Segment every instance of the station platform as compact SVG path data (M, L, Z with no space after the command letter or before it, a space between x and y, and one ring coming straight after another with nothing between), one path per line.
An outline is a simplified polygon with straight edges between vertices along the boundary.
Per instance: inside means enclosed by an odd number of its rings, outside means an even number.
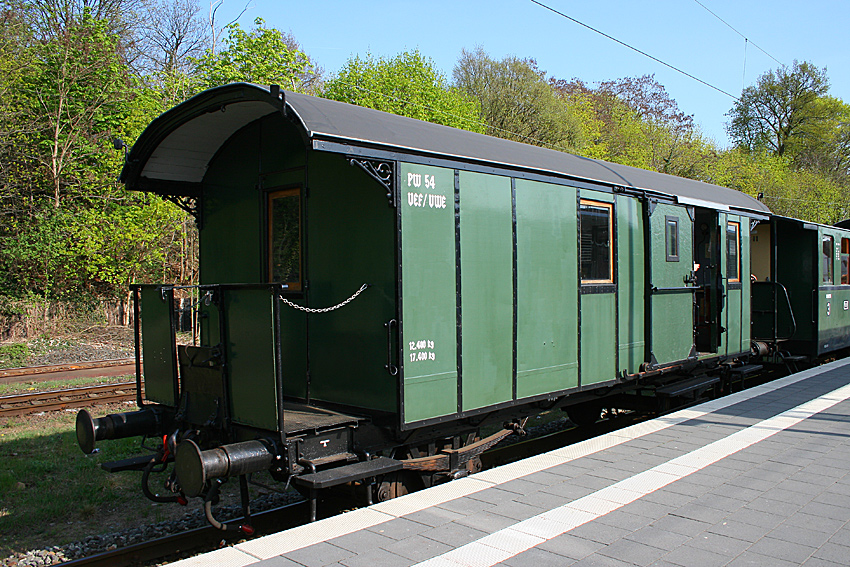
M840 360L577 444L416 493L171 564L175 567L203 566L310 567L418 567L681 566L840 566L850 561L850 360Z

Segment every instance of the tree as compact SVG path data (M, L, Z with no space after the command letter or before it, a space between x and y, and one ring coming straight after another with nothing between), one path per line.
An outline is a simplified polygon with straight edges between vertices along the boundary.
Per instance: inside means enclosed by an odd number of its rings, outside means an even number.
M727 126L728 134L737 145L750 151L765 150L781 157L788 154L793 158L821 135L825 126L837 119L834 106L822 102L829 89L829 84L825 69L821 69L808 62L799 63L796 59L791 67L780 67L775 72L771 70L759 77L756 85L745 88L728 115L731 119Z
M825 107L820 112L824 114L831 114L835 116L833 120L825 122L816 136L811 136L805 145L794 158L795 164L799 167L818 172L831 178L841 185L850 186L850 106L839 99L828 96L823 96L814 104Z
M86 10L80 20L51 40L41 40L35 46L32 66L23 79L21 96L34 123L35 130L32 148L35 158L43 165L54 208L59 208L63 189L72 185L78 188L91 181L93 172L114 160L108 138L120 133L123 119L128 113L130 90L126 70L118 55L115 35L110 35L106 21L96 19Z
M464 49L453 71L454 82L457 88L480 104L482 116L489 135L572 152L583 145L580 123L570 109L557 95L533 59L521 59L511 56L499 61L493 59L479 47L473 53Z
M32 131L32 120L18 96L21 86L21 80L30 65L32 53L32 34L21 14L13 10L8 9L0 11L0 215L6 216L12 213L15 206L12 197L18 184L18 172L26 170L28 165L21 151L23 137ZM6 224L0 220L0 227Z
M320 95L326 98L449 126L475 131L482 131L477 107L474 101L449 85L444 75L436 69L432 60L424 57L417 51L406 51L392 58L376 58L371 55L349 59L336 76L326 83Z
M228 34L224 42L224 49L217 52L208 48L200 58L190 58L195 65L194 73L197 78L199 90L234 82L250 82L267 85L276 84L294 91L304 91L303 79L311 70L313 66L307 55L295 49L290 48L283 33L274 28L267 28L261 17L254 20L255 28L247 33L236 23L229 24L226 28Z
M700 165L710 151L709 145L693 126L692 116L685 114L651 74L636 78L629 77L600 83L595 89L579 79L550 81L560 96L582 116L585 143L578 151L583 155L660 172L700 179Z
M201 16L200 6L197 0L143 0L140 5L140 13L139 22L135 29L134 54L131 63L138 74L147 76L163 74L188 73L192 70L191 57L199 58L209 46L211 33L208 25Z

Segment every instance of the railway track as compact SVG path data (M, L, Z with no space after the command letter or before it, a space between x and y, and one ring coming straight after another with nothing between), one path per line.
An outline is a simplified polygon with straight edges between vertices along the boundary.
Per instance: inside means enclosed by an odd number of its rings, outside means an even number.
M65 567L126 567L154 561L160 562L169 559L176 560L184 555L196 552L208 551L246 537L238 532L223 532L210 526L206 526L175 534L62 563ZM263 535L292 528L302 523L309 511L309 504L305 501L300 501L252 515L252 525L255 530L255 535Z
M63 379L130 375L135 374L135 358L121 359L40 366L5 369L0 369L0 384L8 384L24 382L38 382Z
M136 400L136 384L132 382L121 382L121 383L92 386L52 391L0 396L0 417L9 417L25 415L37 412L43 412L87 407L96 405Z

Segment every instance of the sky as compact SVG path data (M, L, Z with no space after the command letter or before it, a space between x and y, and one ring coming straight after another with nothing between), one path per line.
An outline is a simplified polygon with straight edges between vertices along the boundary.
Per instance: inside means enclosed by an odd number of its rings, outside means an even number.
M536 60L540 69L558 79L578 78L588 83L654 74L683 112L691 114L704 135L727 148L726 116L744 87L755 84L760 75L783 64L791 66L794 60L810 62L821 68L826 67L831 86L829 94L850 103L850 0L538 0L542 3L730 94L724 94L528 0L377 0L371 1L311 0L306 3L278 0L223 0L216 14L217 24L227 24L248 6L238 20L243 29L250 29L256 17L264 18L267 26L290 32L312 60L332 76L353 56L393 57L406 50L417 49L449 78L462 50L481 47L495 60L509 55Z

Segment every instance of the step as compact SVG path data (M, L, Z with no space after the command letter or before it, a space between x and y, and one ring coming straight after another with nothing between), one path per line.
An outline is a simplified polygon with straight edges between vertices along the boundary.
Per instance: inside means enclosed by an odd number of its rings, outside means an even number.
M763 365L751 364L747 364L745 365L733 368L730 370L731 374L741 377L763 370Z
M145 468L156 455L150 454L151 455L139 456L117 461L113 461L101 463L101 468L108 472L113 473L131 470L138 471L144 470Z
M322 489L398 471L403 468L403 462L386 457L378 457L378 458L300 476L294 478L293 481L298 484L313 489Z
M663 397L671 397L678 396L689 393L695 390L711 386L719 382L721 378L714 376L699 376L684 381L678 382L662 387L655 389L655 395Z

